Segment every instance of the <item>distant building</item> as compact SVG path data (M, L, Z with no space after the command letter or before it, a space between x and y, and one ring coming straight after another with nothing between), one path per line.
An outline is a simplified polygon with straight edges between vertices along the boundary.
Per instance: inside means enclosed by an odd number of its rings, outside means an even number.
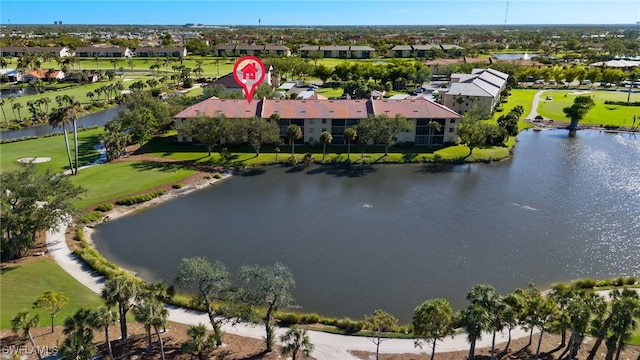
M65 47L20 47L8 46L0 48L0 52L1 56L6 57L17 57L22 56L26 54L36 54L40 55L49 54L53 56L64 57L68 57L73 55L69 48Z
M187 49L184 47L169 47L165 48L161 47L140 47L136 49L134 53L136 57L173 57L182 58L187 56Z
M133 56L133 52L127 47L122 48L120 47L78 47L75 51L75 56L81 58L122 58L124 57L129 58Z

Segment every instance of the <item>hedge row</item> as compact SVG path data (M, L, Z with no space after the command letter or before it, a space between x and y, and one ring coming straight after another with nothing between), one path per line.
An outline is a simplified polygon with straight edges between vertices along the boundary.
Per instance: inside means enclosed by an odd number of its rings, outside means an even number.
M78 228L76 232L76 237L81 243L81 247L75 249L73 253L83 261L92 269L99 274L109 279L119 275L126 274L126 272L107 260L98 252L87 243L82 228Z
M125 205L127 206L146 202L151 200L164 194L164 190L160 190L152 192L146 194L135 196L123 198L116 201L116 205Z
M640 106L640 102L632 102L620 101L616 101L606 100L604 103L607 105L629 106L639 107Z

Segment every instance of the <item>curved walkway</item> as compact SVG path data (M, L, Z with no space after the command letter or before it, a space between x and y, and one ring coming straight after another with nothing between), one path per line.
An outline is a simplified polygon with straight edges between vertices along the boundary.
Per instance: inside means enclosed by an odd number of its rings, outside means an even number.
M534 120L536 116L538 116L537 108L538 108L540 97L545 90L541 90L535 93L532 103L532 107L531 110L529 114L525 119L526 120Z
M67 227L65 223L59 229L48 231L46 236L48 251L62 268L80 283L94 292L100 294L104 285L105 279L90 269L71 252L66 242L65 233ZM346 336L313 331L309 331L310 338L315 347L312 356L319 360L348 359L357 359L348 352L352 350L375 352L375 345L365 337ZM188 309L171 306L166 306L169 310L169 321L185 324L196 324L201 323L210 328L210 323L206 314ZM431 354L428 346L423 349L415 348L413 339L388 339L383 341L380 347L380 353L400 353ZM264 327L256 325L239 324L234 326L227 324L222 327L224 332L257 339L264 339ZM467 350L469 345L466 339L466 334L460 334L437 343L437 352L446 352ZM477 344L476 348L491 346L491 334L486 334ZM522 329L515 329L512 334L513 338L529 336L527 332ZM496 343L507 342L507 333L497 334ZM277 329L276 333L277 337L284 333L287 329Z

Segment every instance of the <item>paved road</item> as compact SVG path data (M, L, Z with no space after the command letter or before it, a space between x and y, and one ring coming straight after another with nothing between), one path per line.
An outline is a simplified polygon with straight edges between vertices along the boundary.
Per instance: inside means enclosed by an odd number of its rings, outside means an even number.
M82 284L94 292L99 294L103 288L105 279L90 269L71 252L65 241L66 226L62 226L56 231L47 231L47 244L48 250L58 264L68 273ZM358 359L349 354L349 350L357 350L375 352L375 345L364 337L345 336L313 331L309 331L309 336L315 347L312 355L319 360L348 359ZM169 310L169 320L179 323L188 324L195 324L202 323L210 327L208 317L203 313L173 306L166 306ZM414 347L414 341L410 339L389 339L382 342L380 349L380 353L402 353L429 354L428 345L424 350ZM261 339L265 336L263 327L243 324L232 326L228 324L222 327L225 332L242 336ZM467 350L469 346L466 340L466 334L461 334L438 343L437 352L443 352ZM486 334L477 344L477 348L491 346L491 334ZM513 338L528 336L527 332L521 329L513 330ZM497 336L497 343L504 342L508 339L506 332ZM287 329L277 329L277 336L283 334Z
M525 119L530 120L534 120L536 116L538 116L537 110L540 99L540 97L544 91L545 90L540 90L542 91L539 91L535 94L532 102L532 106L531 110L529 114Z

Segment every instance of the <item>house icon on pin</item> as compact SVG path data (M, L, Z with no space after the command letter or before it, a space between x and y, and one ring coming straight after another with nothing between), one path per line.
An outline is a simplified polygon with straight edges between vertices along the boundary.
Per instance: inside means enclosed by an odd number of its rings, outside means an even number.
M241 69L240 70L242 73L242 79L245 80L256 80L256 75L258 71L258 69L255 64L255 63L251 62L245 66Z

